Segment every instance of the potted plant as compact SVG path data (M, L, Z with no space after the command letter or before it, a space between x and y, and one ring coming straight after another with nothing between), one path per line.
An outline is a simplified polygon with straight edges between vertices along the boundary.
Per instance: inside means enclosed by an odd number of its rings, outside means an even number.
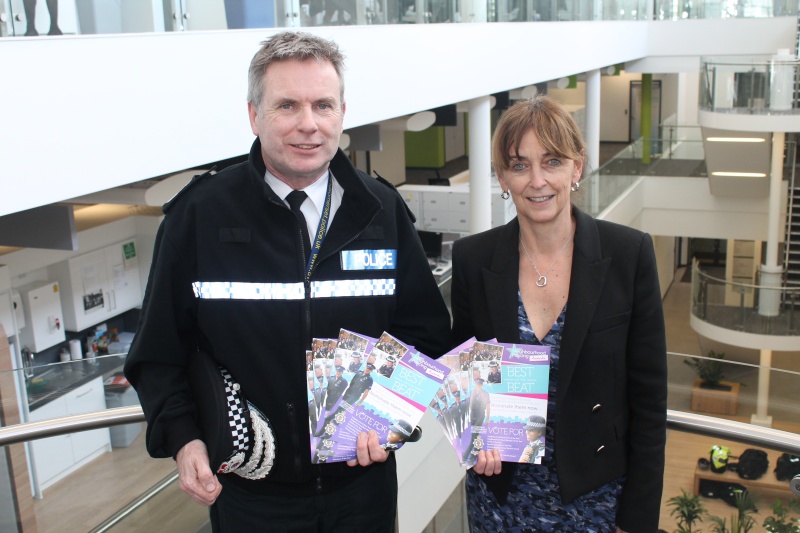
M721 361L725 357L725 353L717 353L710 349L706 359L695 357L684 360L684 363L695 371L700 381L700 387L708 389L723 390L730 390L730 387L721 383L724 377L723 364Z
M702 522L705 515L706 511L700 500L699 496L692 495L681 488L682 495L678 496L669 499L667 505L672 508L670 516L677 518L678 529L673 533L690 533L694 531L693 527L696 522Z
M705 358L694 357L683 361L698 374L691 393L691 409L695 411L727 415L735 415L738 407L738 395L740 384L722 380L724 379L723 361L725 353L717 353L711 350Z
M784 505L781 500L776 500L772 507L773 515L766 518L763 523L765 530L770 533L800 533L800 519L793 519L788 516L791 509L800 514L800 504L796 501L790 501L788 507Z
M709 519L712 524L712 533L749 533L757 524L752 515L757 512L753 497L749 491L742 490L735 493L735 499L737 511L731 516L730 528L727 527L727 519L714 516L710 516Z

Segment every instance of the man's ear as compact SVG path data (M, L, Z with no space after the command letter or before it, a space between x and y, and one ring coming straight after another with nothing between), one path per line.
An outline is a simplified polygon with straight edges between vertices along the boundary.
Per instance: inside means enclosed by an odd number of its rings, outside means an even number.
M259 134L257 121L258 117L258 109L252 103L248 102L247 107L248 105L248 114L251 127L251 131L252 131L254 135L258 136Z

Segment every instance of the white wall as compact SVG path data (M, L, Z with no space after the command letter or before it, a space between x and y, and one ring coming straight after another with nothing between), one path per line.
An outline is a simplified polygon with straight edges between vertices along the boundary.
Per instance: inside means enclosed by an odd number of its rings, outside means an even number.
M276 29L174 33L73 36L44 39L6 39L0 49L0 62L6 72L25 72L0 86L0 112L5 126L0 129L0 145L3 149L4 190L0 197L0 216L246 153L252 138L245 114L246 68L260 41ZM675 55L767 53L793 46L796 20L790 18L715 20L672 23L620 21L606 22L458 24L343 27L308 29L339 42L348 59L346 128L353 127L648 56ZM508 54L510 49L550 50L558 42L558 54ZM563 39L568 25L570 38Z

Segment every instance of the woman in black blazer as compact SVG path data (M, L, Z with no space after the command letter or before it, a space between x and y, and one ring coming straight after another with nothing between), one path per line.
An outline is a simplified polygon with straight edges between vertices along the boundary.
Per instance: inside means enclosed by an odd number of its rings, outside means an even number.
M627 227L594 219L571 204L570 194L579 188L585 150L581 133L571 116L556 102L544 95L511 106L498 121L492 148L493 163L505 198L511 194L518 216L504 226L456 241L453 250L453 341L458 344L470 338L551 346L551 362L546 433L546 453L541 465L501 463L497 451L481 452L477 464L467 474L467 505L472 531L595 531L654 532L658 529L666 432L666 347L662 303L651 236Z

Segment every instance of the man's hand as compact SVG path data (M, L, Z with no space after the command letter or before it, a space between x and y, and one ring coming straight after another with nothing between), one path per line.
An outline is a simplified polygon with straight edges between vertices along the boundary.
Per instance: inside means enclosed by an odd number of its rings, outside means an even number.
M368 433L362 432L358 435L357 442L357 459L346 461L350 467L358 465L367 466L375 462L385 462L389 456L389 452L383 449L380 445L377 434L373 429Z
M209 460L206 446L202 441L195 439L182 447L176 455L176 460L181 490L188 494L198 503L205 506L209 506L213 504L223 488L209 466Z
M502 462L500 458L500 452L496 448L488 451L481 450L478 454L478 459L472 469L478 474L489 476L500 474Z

